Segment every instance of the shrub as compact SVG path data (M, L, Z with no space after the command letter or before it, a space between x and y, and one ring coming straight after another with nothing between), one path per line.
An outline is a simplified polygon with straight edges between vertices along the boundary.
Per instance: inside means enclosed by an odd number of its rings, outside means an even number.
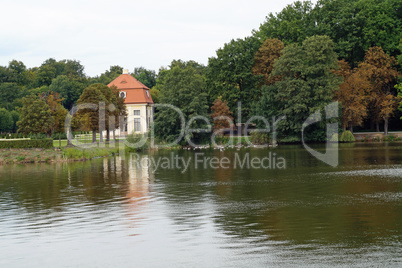
M348 130L344 131L341 135L341 136L339 140L341 142L355 142L355 138L353 134Z
M254 144L258 144L262 145L263 144L267 144L271 143L271 138L269 133L257 131L253 131L249 134L251 134L250 141Z
M330 142L338 142L339 140L339 135L340 134L337 133L333 134L330 140Z
M48 149L53 148L53 140L51 139L46 139L36 140L32 139L30 140L14 140L0 141L0 148L43 148Z
M132 151L141 151L146 150L150 148L150 141L149 136L150 135L146 134L147 141L143 145L139 147L133 148L129 146L126 148L129 152ZM140 142L140 140L145 136L142 134L129 134L126 139L128 143L132 144L136 144Z

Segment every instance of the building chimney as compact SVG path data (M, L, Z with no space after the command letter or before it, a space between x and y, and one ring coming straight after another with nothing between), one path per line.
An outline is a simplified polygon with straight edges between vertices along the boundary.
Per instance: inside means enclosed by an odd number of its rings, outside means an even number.
M123 74L129 74L129 73L128 69L123 69Z

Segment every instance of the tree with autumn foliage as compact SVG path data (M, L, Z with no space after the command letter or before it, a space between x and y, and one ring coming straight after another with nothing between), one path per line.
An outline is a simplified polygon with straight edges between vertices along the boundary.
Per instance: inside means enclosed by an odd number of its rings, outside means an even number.
M401 96L395 96L390 93L386 93L381 96L381 100L379 101L380 105L380 111L379 116L383 118L384 120L384 133L387 137L388 133L388 125L389 121L388 119L392 116L393 116L401 100Z
M368 99L371 118L376 124L376 129L379 133L379 124L383 119L384 123L384 133L388 135L388 123L389 119L394 113L397 107L394 103L399 101L396 93L395 86L399 75L400 75L396 67L397 63L395 58L386 54L382 48L376 46L368 49L363 62L359 64L356 72L363 78L368 81L370 88L368 92Z
M256 53L254 59L255 63L253 67L252 66L252 71L254 75L262 75L264 78L264 84L268 85L272 84L281 79L281 76L271 76L271 72L272 72L275 60L276 60L282 55L282 51L284 47L283 42L278 39L267 39L261 46Z
M222 101L221 97L220 97L214 101L211 110L214 112L210 115L213 120L213 132L219 134L217 135L222 136L223 134L222 130L226 128L230 128L233 121L232 113L229 108L227 104L227 101Z
M357 72L352 71L349 64L345 60L341 60L337 62L339 63L340 68L334 72L344 79L344 80L337 91L335 93L335 99L341 103L342 109L341 125L345 131L347 127L353 134L353 126L359 126L363 124L364 120L367 116L368 112L367 105L368 93L370 89L370 83L363 77Z

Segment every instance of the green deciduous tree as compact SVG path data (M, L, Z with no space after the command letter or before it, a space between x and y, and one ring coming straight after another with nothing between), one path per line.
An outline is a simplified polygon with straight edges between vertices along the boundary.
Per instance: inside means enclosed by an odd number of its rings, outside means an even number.
M185 118L186 122L192 118L199 115L208 117L208 112L207 97L205 91L205 77L191 64L180 65L172 64L173 67L167 70L160 82L159 86L161 93L160 103L173 105L181 110ZM159 109L155 116L154 127L156 135L163 140L173 141L179 136L182 129L179 115L172 109L164 107ZM201 120L195 120L191 126L193 128L205 127L205 122ZM191 138L195 140L202 138L200 134L195 133Z
M52 127L53 123L53 119L50 108L46 102L42 100L35 96L31 95L22 99L23 106L19 109L20 115L20 119L17 123L19 130L17 131L27 134L34 133L32 134L44 133L48 133Z
M88 108L79 110L76 115L77 121L82 129L90 129L92 132L92 142L96 144L96 133L99 129L99 120L100 118L99 113L100 111L99 107L100 103L106 103L107 101L101 90L102 87L108 87L102 84L93 84L86 88L83 92L79 99L78 98L77 104L90 104L94 105L94 109Z
M52 82L49 87L49 91L54 92L56 92L60 94L60 96L63 100L62 104L66 109L70 110L74 104L78 99L82 93L84 88L85 88L85 84L76 80L72 79L65 75L59 75L59 76L52 80Z
M17 122L19 121L20 117L19 112L15 110L11 111L10 113L13 120L13 125L12 132L15 133L16 133L18 129Z
M155 71L146 69L143 67L136 67L138 68L134 68L133 76L150 89L155 86L156 82L156 75Z
M296 43L302 44L306 37L313 35L314 22L310 14L313 7L312 3L309 1L298 1L286 6L282 11L276 14L271 13L266 17L266 21L260 26L259 30L254 32L254 35L264 40L268 38L276 38L284 42L286 45Z
M13 130L13 119L11 113L7 110L3 108L0 108L0 131L1 133L5 133L12 132Z
M49 94L41 94L40 99L46 102L46 103L49 107L51 112L51 116L53 120L52 124L47 133L48 137L49 136L57 132L59 135L59 145L61 148L61 133L64 133L64 122L65 122L68 111L62 106L62 100L57 92L52 92Z
M333 101L333 97L335 92L339 87L341 79L330 70L338 68L336 53L333 50L333 42L326 36L314 36L306 39L301 46L297 45L289 45L283 50L283 54L274 65L272 75L278 75L283 77L282 80L278 81L272 86L264 88L264 94L258 105L260 109L270 109L272 112L266 112L266 116L286 116L286 120L280 122L278 129L282 136L295 136L300 137L303 122L311 115L318 110L322 110L327 105ZM325 140L325 122L323 121L308 129L307 138L311 140Z
M26 95L26 91L24 90L19 86L15 83L10 83L6 82L4 83L0 83L0 107L3 107L9 110L15 109L14 108L14 104L13 106L14 101L18 100Z
M402 26L402 2L399 0L319 0L314 7L310 1L298 1L286 7L280 12L276 14L269 14L266 20L254 34L256 36L263 40L270 38L277 38L283 41L286 45L294 43L300 44L307 37L315 35L328 35L334 42L334 49L340 57L346 60L354 67L363 60L366 50L373 46L380 46L384 48L385 52L393 56L399 55L398 45L401 38Z
M209 58L209 62L207 72L207 86L208 94L211 99L211 102L220 96L227 101L229 106L234 113L237 114L237 102L242 101L242 117L247 119L250 114L251 108L253 104L260 96L260 90L257 88L261 81L260 77L253 75L252 68L254 65L254 56L261 44L259 40L253 37L246 37L248 38L234 40L224 45L224 47L217 50L217 56Z

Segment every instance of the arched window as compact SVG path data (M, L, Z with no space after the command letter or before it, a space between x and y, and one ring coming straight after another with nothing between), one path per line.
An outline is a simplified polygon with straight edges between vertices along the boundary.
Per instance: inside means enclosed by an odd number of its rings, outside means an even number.
M126 92L125 91L121 91L120 93L120 97L124 99L126 98Z

